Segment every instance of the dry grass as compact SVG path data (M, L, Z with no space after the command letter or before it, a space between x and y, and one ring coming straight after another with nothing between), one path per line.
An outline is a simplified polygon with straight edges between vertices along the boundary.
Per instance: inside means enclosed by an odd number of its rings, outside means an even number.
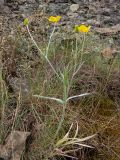
M39 99L33 96L34 94L43 95L60 98L63 98L63 90L61 82L55 76L47 63L39 55L37 50L26 36L27 33L21 35L19 31L17 37L8 37L13 39L12 45L9 40L4 45L4 50L2 51L2 55L6 54L9 50L11 60L13 63L6 64L7 60L5 56L3 56L3 69L1 66L1 70L3 77L1 73L0 100L0 112L1 114L0 119L1 123L0 128L0 143L3 143L8 134L12 129L16 130L29 131L31 132L31 139L29 140L27 149L25 153L22 157L22 159L31 160L46 160L71 159L77 158L81 160L97 160L95 159L104 160L118 160L120 157L119 153L120 149L119 145L120 141L120 134L119 136L120 124L119 108L120 100L120 80L119 76L120 68L120 57L118 54L110 65L107 60L101 57L101 51L104 45L108 43L107 39L105 40L101 40L92 34L92 33L86 37L86 41L84 49L83 58L84 63L80 70L76 75L70 89L69 96L76 95L87 92L94 93L88 97L76 98L68 102L65 114L64 121L59 133L56 138L54 137L60 120L62 115L62 106L54 101ZM63 41L61 46L57 45L58 46L51 45L49 52L49 57L54 67L59 70L63 71L67 63L72 64L73 59L73 55L76 50L75 45L75 39L69 41L67 40ZM15 71L13 76L18 76L18 78L25 77L29 83L29 94L26 96L22 96L22 93L15 93L10 87L8 81L6 81L6 77L13 73L11 68L14 66ZM75 133L79 139L85 137L96 134L94 138L85 142L84 145L92 146L94 148L88 148L74 144L58 147L55 144L66 135L72 123L76 125L76 121L78 125L77 130L73 124L69 137L73 138ZM81 41L78 45L78 50L82 47ZM69 77L71 75L70 71Z

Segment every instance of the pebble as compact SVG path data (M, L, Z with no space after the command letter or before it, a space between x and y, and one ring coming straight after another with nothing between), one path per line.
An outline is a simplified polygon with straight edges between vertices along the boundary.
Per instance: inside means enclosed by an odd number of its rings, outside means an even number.
M69 16L69 18L77 18L79 16L78 13L69 12L68 11L67 16Z
M76 12L79 8L79 4L72 4L70 7L70 9L72 12Z

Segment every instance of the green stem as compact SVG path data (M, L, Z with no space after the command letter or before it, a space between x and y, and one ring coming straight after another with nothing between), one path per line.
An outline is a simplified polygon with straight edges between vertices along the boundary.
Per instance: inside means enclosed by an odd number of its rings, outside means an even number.
M68 91L67 93L68 89L68 86L67 88L68 84L68 76L67 78L68 74L67 76L67 70L64 71L63 84L63 103L64 101L63 106L62 115L59 123L58 126L55 136L55 138L56 138L61 128L64 121L65 116L65 112L67 104Z
M38 45L37 45L36 41L34 39L30 31L28 25L27 25L27 30L33 43L36 47L42 56L43 56L50 66L53 71L56 74L59 79L61 79L61 78L51 63L50 60L48 58L47 55L44 55L41 49L38 47ZM49 49L50 42L49 42L48 49ZM54 30L53 30L54 31ZM54 33L54 32L53 32Z
M26 28L27 26L27 30L31 39L36 47L39 51L42 56L44 56L43 52L42 51L38 46L31 33L27 24Z
M62 80L58 73L57 72L54 68L49 59L45 56L45 58L48 63L52 69L53 71L57 76L60 80Z
M83 54L85 43L85 33L83 33L83 42L81 52L81 63L83 59Z
M46 58L48 56L48 52L50 47L51 41L52 38L56 28L55 24L54 27L49 39L48 45L46 51Z
M65 114L66 106L66 101L63 106L62 115L59 123L58 126L57 130L55 134L54 138L55 140L61 128L65 118Z

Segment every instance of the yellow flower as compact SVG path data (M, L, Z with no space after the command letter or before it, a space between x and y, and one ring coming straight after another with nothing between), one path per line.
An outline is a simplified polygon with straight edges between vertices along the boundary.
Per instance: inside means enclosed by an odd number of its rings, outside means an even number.
M75 26L75 31L79 32L88 33L91 27L92 26L88 26L88 27L84 25L79 25L81 26Z
M50 21L48 22L56 23L60 21L61 17L62 16L50 16L48 20Z

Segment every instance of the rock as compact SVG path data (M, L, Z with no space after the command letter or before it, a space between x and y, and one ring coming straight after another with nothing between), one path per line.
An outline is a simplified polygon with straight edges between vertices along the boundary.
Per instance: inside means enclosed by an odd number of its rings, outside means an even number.
M77 18L79 16L78 13L69 12L68 11L67 16L69 16L69 18Z
M89 25L98 26L100 26L100 21L99 21L92 19L88 19L87 22Z
M55 3L68 3L68 0L55 0Z
M0 145L0 159L9 160L20 160L23 152L25 148L26 142L27 139L30 134L30 132L13 131L12 131L7 138L6 141L5 145Z
M63 15L64 14L65 15L69 9L69 4L67 3L50 3L47 8L46 11L48 14L53 15L57 15L55 14L59 15Z
M1 11L2 10L4 9L4 0L0 0L0 13Z
M10 11L9 7L7 6L0 6L0 12L7 13L7 15Z
M23 4L27 1L25 0L19 0L18 2L19 4Z
M109 25L108 24L111 26L115 24L115 20L109 16L104 16L104 20L101 22L105 25Z
M0 6L3 6L4 4L4 0L0 0Z
M79 4L72 4L70 7L70 9L72 12L76 12L79 8Z
M107 59L114 58L118 53L116 49L111 47L106 47L108 48L104 48L101 53L102 57Z
M72 0L73 3L76 3L76 4L81 3L81 0ZM82 0L82 1L84 1Z
M19 7L19 11L27 17L28 16L30 16L33 11L34 8L30 7L32 6L26 5L20 5Z
M36 0L27 0L28 3L36 3Z
M3 0L7 3L11 3L15 1L14 0Z
M20 93L22 97L28 97L26 96L30 95L30 87L26 79L14 77L9 77L7 80L9 84L9 88L10 86L11 88L16 95L17 97Z
M118 34L119 31L120 33L120 24L118 24L111 27L107 27L101 28L99 27L100 28L97 27L93 29L98 33L102 35L110 35L108 36Z
M45 2L44 4L40 4L38 7L38 10L40 10L44 12L45 13L47 9L48 6Z
M106 16L110 16L111 12L110 8L104 8L101 13L102 15Z

